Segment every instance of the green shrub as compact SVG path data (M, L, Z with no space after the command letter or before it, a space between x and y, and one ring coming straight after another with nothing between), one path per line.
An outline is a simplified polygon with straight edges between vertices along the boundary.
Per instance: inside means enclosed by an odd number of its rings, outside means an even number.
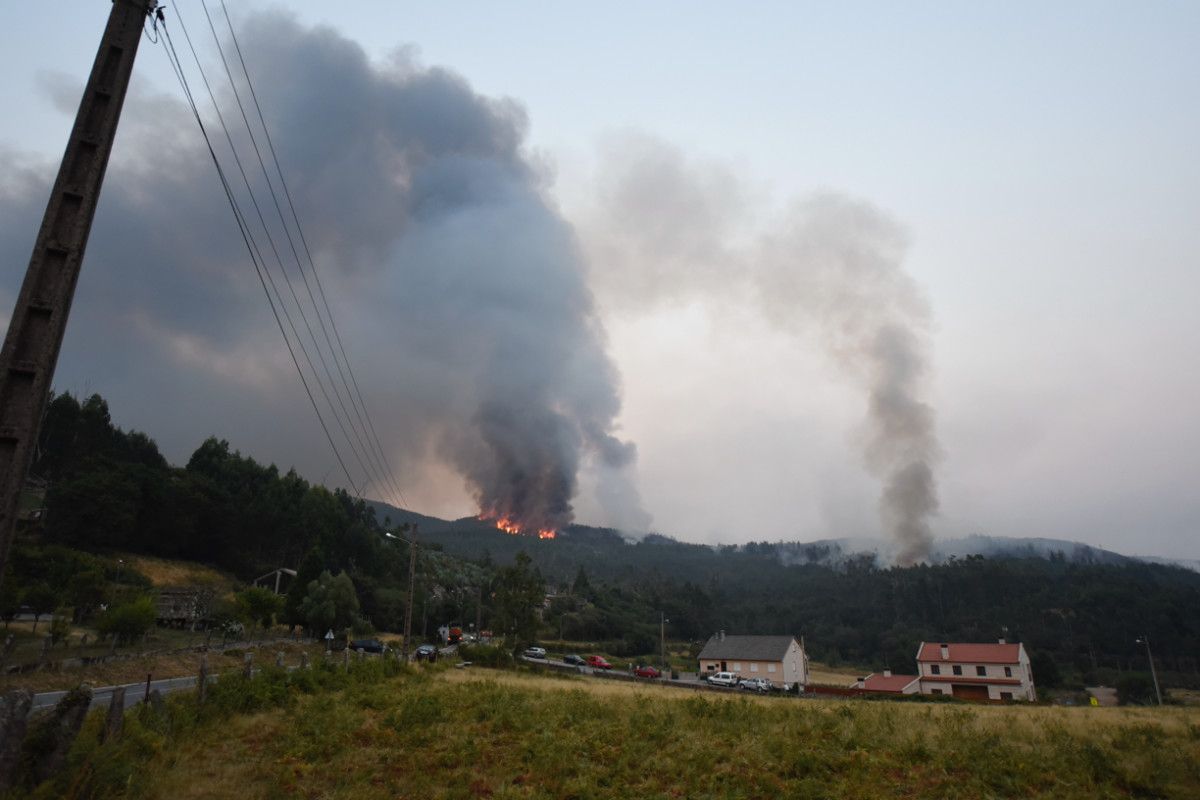
M458 651L462 659L476 665L500 668L512 668L516 663L512 653L503 646L478 644L472 645L459 645Z
M148 597L143 596L131 602L111 608L102 615L97 625L101 634L114 636L119 643L128 643L137 639L154 625L157 614L154 602Z

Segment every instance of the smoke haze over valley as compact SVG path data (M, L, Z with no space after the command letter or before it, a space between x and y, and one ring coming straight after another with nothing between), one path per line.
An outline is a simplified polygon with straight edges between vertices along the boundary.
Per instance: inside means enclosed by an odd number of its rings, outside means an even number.
M1108 11L1105 24L1028 9L1023 26L997 11L922 12L830 10L814 18L783 7L733 23L711 9L615 8L586 21L571 9L400 9L372 4L353 18L311 1L280 9L259 2L232 11L321 275L407 507L448 519L484 512L536 530L584 522L708 543L891 537L901 562L928 556L935 541L981 530L996 536L1064 538L1121 552L1197 558L1200 535L1200 403L1199 232L1200 166L1190 155L1200 115L1178 97L1193 96L1200 58L1186 42L1200 27L1196 9ZM211 433L261 460L296 466L311 481L344 484L299 386L200 140L160 50L143 41L54 383L59 390L106 395L119 424L146 429L176 464ZM56 54L37 52L33 11L14 11L0 38L10 77L3 100L27 111L0 130L0 300L11 307L94 48L101 6L68 16ZM685 69L662 53L697 53Z

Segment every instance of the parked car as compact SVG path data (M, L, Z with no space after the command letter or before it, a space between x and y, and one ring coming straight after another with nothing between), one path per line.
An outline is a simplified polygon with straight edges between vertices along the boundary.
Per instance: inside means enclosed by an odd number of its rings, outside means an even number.
M738 686L739 677L733 672L722 671L709 675L706 679L709 684L719 686L730 688Z
M635 676L655 679L663 677L661 671L652 666L645 665L635 667L634 672Z
M585 659L581 656L576 654L571 654L563 657L563 661L565 664L577 666L585 666L587 663Z
M597 655L589 655L586 659L587 664L593 668L608 670L612 669L612 665L602 657Z
M350 642L349 646L352 651L362 650L369 653L382 653L384 649L383 643L377 639L358 639Z
M525 650L523 655L527 658L538 659L545 659L547 654L546 650L543 647L531 646Z
M428 661L435 662L439 654L438 648L434 645L430 644L422 644L416 648L414 656L417 661Z
M758 677L742 679L739 685L741 689L745 690L754 691L761 693L768 693L772 691L773 687L770 681L764 678Z

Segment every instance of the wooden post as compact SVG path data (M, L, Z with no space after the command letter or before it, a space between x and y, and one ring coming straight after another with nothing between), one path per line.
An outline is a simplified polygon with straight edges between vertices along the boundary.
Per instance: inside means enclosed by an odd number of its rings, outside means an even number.
M277 651L275 665L278 668L283 668L284 664L284 655L283 651Z
M244 656L243 671L243 676L248 679L252 677L253 671L253 652L246 652Z
M0 792L4 792L12 787L23 744L27 730L28 718L32 702L32 694L26 690L14 690L7 693L0 702Z
M104 742L113 741L122 734L126 689L122 685L112 690L111 698L102 738Z
M203 653L201 655L197 683L197 697L199 705L205 702L207 693L208 675L208 666L207 655Z
M40 783L56 773L63 767L68 753L78 734L91 702L93 694L89 684L84 684L66 694L56 706L53 713L48 751L34 763L34 778Z
M301 652L300 656L299 669L304 670L308 668L308 656L307 652Z

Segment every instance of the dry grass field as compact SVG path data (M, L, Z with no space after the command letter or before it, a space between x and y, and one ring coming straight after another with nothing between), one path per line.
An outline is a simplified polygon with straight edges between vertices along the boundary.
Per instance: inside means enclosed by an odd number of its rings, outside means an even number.
M353 683L338 692L298 693L279 676L273 689L230 686L230 696L277 697L276 707L197 721L186 697L172 700L173 721L129 724L128 740L113 751L84 743L73 757L74 778L40 790L37 797L260 798L692 798L981 798L990 797L1103 798L1200 796L1200 712L1194 709L1105 709L819 700L687 692L653 685L475 669L437 669L417 674ZM100 782L100 764L115 772ZM122 773L110 764L128 764Z

